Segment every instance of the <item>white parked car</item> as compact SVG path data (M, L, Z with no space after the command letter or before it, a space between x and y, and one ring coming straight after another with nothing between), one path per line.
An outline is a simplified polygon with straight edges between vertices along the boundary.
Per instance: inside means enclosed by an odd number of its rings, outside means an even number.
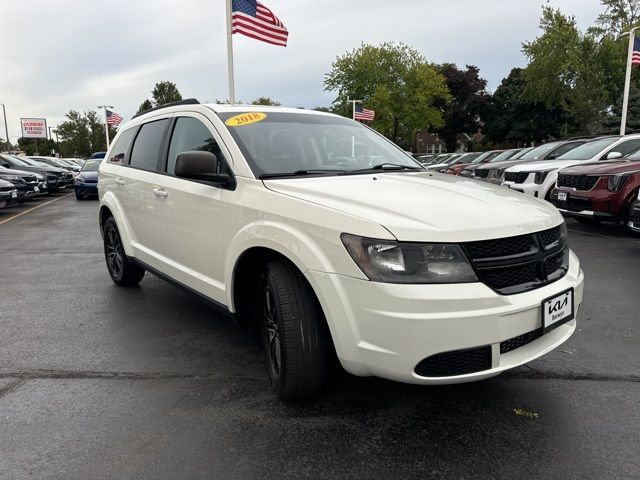
M571 150L554 160L548 160L537 162L531 162L515 165L506 169L502 185L528 195L548 200L556 184L559 170L583 163L621 158L640 148L640 133L623 137L617 136L602 137L583 144Z
M260 325L271 383L282 399L311 395L321 390L332 354L353 375L382 377L417 384L447 384L484 379L542 356L568 339L576 329L576 315L583 296L583 275L577 258L569 249L563 218L552 205L496 186L426 171L403 151L371 129L349 119L321 112L262 106L201 105L192 101L151 111L122 126L99 169L100 223L109 275L117 285L130 286L139 283L147 270L201 295L246 322Z

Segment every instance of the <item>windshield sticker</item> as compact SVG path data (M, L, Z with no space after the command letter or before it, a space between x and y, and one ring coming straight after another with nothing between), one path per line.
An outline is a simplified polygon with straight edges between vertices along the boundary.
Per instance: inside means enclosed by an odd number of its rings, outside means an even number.
M231 117L225 121L225 125L232 127L236 127L243 126L255 123L264 120L267 116L267 114L260 112L252 112L250 113L244 113Z

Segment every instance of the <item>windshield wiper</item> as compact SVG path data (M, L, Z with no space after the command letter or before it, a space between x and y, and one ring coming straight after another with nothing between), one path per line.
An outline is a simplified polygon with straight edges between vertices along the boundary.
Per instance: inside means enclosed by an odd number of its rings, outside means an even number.
M340 173L346 171L342 169L308 169L306 170L297 170L293 172L267 173L259 175L258 179L266 179L282 177L289 177L311 175L321 174L328 173Z
M361 169L344 171L347 174L360 173L364 173L372 171L402 171L407 170L414 171L418 171L427 170L423 167L405 165L390 163L384 163Z

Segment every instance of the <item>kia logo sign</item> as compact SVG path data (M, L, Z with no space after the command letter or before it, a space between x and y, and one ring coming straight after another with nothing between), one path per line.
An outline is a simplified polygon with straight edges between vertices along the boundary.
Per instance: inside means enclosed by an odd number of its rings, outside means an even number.
M549 313L553 313L557 312L563 308L568 305L569 296L565 296L564 300L559 300L552 305L549 310Z

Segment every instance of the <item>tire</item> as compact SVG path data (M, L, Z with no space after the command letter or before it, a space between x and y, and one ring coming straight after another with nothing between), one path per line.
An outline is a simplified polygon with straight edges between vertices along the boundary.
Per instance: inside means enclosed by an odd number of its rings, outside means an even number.
M103 235L103 239L105 259L110 277L117 285L127 287L136 285L141 281L145 274L145 270L127 259L115 220L110 216L104 224Z
M325 319L317 299L311 288L299 271L292 265L283 261L268 263L258 292L261 308L261 331L270 380L273 390L281 399L288 400L312 396L321 391L327 378L329 354L329 336Z
M76 199L80 201L84 199L84 196L76 193L75 195Z

